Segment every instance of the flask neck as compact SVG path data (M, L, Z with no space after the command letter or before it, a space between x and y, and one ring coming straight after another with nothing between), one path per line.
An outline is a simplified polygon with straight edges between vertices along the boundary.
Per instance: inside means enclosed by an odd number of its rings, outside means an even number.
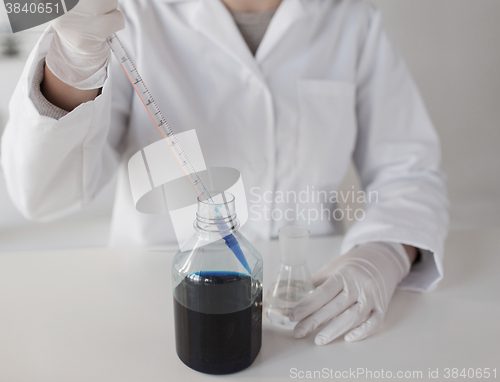
M307 228L299 226L287 226L280 228L279 233L280 259L282 264L292 267L297 267L306 266L307 262L307 258L309 241L309 231Z

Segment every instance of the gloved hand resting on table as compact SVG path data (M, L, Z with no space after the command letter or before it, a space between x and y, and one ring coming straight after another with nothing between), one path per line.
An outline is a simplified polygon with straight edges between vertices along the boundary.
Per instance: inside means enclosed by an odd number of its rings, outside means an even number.
M107 37L124 28L124 16L117 8L119 0L81 0L71 11L55 20L52 25L56 32L46 57L46 64L52 73L63 82L75 88L83 90L96 89L102 87L106 78L106 68L110 55L110 48L106 41Z
M291 312L289 317L291 321L299 321L294 330L294 337L302 338L322 325L326 324L315 337L315 343L319 345L325 345L346 332L344 339L349 342L363 339L371 335L381 326L390 301L397 285L408 274L411 264L405 248L400 244L374 242L365 244L355 248L339 258L327 264L323 268L313 275L316 290L297 304Z

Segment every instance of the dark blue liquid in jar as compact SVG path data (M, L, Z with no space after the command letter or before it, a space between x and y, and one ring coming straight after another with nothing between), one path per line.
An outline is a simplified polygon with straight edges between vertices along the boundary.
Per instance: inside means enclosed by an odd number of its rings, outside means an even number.
M253 363L261 347L262 329L262 288L252 295L252 282L251 277L239 273L229 272L199 272L187 276L174 290L174 306L176 346L177 353L182 362L194 370L210 374L225 374L232 373L245 369Z

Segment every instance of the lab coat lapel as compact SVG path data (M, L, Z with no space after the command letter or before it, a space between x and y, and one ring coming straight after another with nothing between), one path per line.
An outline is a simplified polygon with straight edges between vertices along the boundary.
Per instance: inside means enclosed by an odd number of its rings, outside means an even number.
M192 18L193 27L205 35L234 59L242 65L246 66L258 79L265 83L261 70L238 29L231 15L220 0L199 0Z
M263 61L285 35L291 26L298 20L306 15L306 10L301 0L283 0L272 19L267 31L256 53L256 61L259 63Z

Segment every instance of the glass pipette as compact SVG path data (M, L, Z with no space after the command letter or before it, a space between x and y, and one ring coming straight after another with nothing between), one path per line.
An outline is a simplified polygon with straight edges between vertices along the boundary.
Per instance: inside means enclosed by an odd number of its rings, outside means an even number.
M169 148L200 200L209 200L213 201L211 196L179 142L177 138L140 75L136 67L123 46L117 35L115 33L106 40L132 85ZM248 272L251 273L250 268L235 237L231 234L229 229L229 234L223 237L228 246ZM222 231L226 231L228 226L220 227Z

